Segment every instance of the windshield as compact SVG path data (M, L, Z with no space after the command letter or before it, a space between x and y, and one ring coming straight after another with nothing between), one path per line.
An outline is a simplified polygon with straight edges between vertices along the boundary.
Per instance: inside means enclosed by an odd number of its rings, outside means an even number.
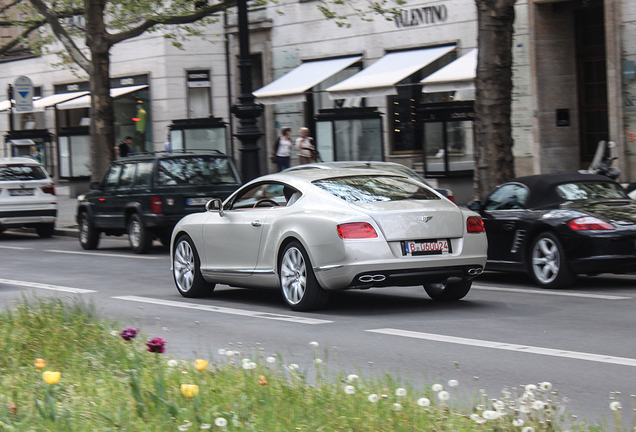
M209 156L189 157L185 156L164 159L160 160L158 174L158 185L164 186L173 185L203 185L226 184L234 184L239 182L228 158Z
M24 165L11 165L9 166L0 166L0 180L5 181L15 181L38 180L46 179L47 177L45 172L40 166Z
M436 200L440 199L433 191L409 179L401 177L385 176L366 176L356 176L333 178L315 181L314 180L313 184L335 196L347 202L354 203L368 203L407 200Z
M616 184L607 182L581 182L579 183L568 183L557 186L557 193L563 198L567 200L587 200L610 199L628 199L628 198L624 191Z

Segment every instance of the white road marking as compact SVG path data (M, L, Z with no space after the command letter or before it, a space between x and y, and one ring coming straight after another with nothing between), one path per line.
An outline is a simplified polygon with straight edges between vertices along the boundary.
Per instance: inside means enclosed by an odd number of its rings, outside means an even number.
M554 290L539 290L515 288L495 287L487 286L479 284L473 284L473 288L482 290L499 291L514 292L528 294L554 295L561 296L578 297L611 300L617 300L632 299L632 297L597 294L592 294L569 292Z
M94 256L107 257L116 257L136 259L155 260L161 259L165 259L165 257L147 256L141 255L137 255L113 254L90 252L74 251L52 250L45 250L44 252L58 253L67 254L90 255Z
M0 249L4 249L21 250L27 250L32 249L34 248L27 247L9 246L0 246Z
M93 290L82 289L76 288L45 284L14 280L0 279L0 284L4 284L18 286L23 287L43 289L80 294L98 292Z
M332 321L294 316L268 313L230 308L206 305L201 305L175 301L147 298L136 296L120 296L112 298L118 299L167 306L176 307L213 312L236 315L275 320L285 321L303 324L323 324L332 323Z
M582 360L628 366L636 366L636 359L572 351L554 349L489 341L434 334L387 328L379 329L365 330L369 332L420 339L464 345L518 352L527 353Z

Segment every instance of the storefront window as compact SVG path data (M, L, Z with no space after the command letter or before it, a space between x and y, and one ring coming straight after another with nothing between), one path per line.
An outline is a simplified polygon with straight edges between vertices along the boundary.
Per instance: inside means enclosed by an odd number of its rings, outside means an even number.
M86 135L67 135L58 137L59 157L59 163L60 177L66 178L90 176L91 172L90 157L90 136Z
M152 121L148 88L131 93L126 94L113 100L113 109L115 116L115 128L116 138L118 142L123 140L128 136L133 137L133 142L132 151L135 152L153 151L152 134Z
M322 110L316 121L316 127L317 147L322 161L383 161L382 136L382 121L379 113L371 108L349 108L345 109Z
M199 70L195 71L187 71L187 92L188 114L188 118L203 118L208 117L212 114L211 99L211 88L210 74L209 70Z

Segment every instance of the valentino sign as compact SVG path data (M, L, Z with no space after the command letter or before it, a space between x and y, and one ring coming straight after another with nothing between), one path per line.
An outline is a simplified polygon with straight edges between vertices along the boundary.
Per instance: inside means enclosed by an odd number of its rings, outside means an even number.
M403 10L395 17L395 22L397 27L409 27L434 24L445 22L448 16L447 6L442 4Z

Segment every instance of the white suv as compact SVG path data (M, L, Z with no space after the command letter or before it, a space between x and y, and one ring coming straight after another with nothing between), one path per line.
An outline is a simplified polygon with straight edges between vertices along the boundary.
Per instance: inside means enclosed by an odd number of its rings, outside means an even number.
M22 157L0 159L0 232L11 227L26 227L35 228L40 237L49 237L53 235L57 213L57 199L54 184L50 177L42 165L33 159Z

